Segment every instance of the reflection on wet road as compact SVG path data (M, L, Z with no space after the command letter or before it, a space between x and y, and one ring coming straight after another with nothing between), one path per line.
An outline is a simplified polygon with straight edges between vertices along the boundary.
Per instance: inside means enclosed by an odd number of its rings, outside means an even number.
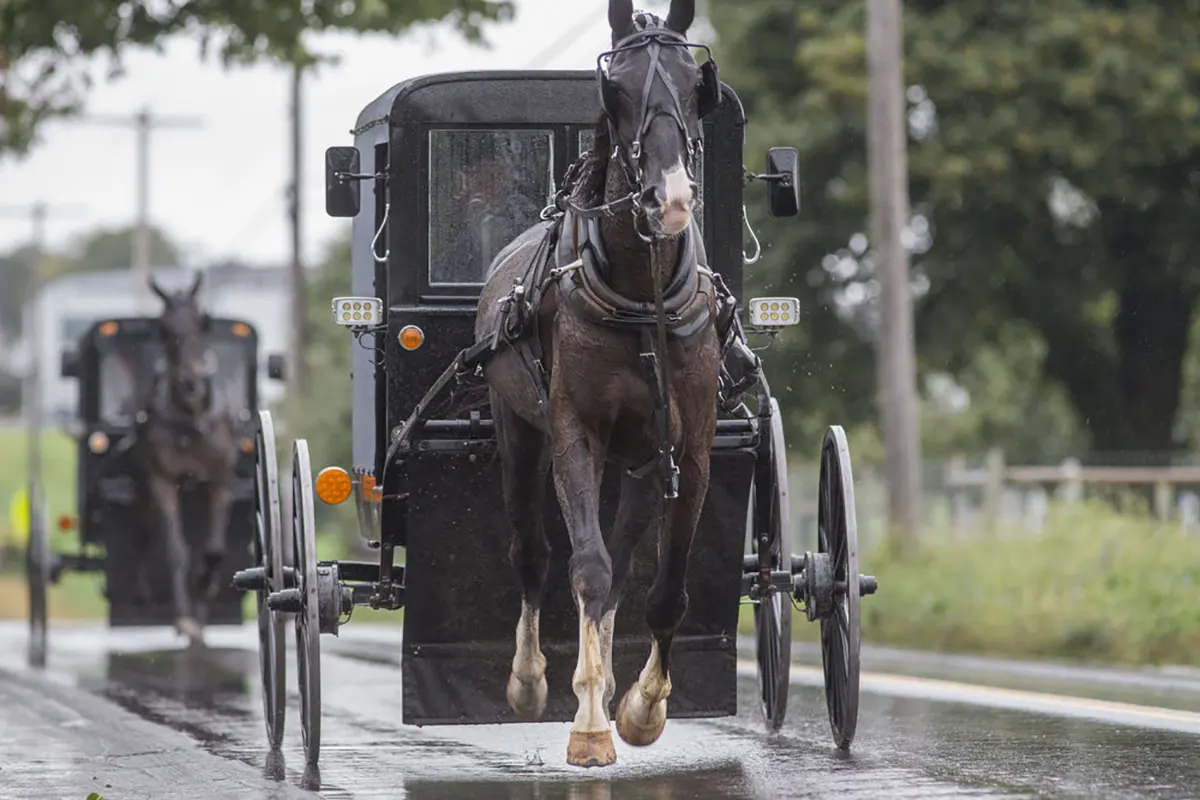
M851 755L837 754L831 747L823 696L809 668L797 667L785 730L768 736L759 721L753 679L742 679L739 717L706 721L671 720L659 744L638 750L617 742L619 764L602 772L569 768L564 761L568 724L410 728L398 722L400 702L398 675L399 628L362 626L337 640L323 639L323 741L320 774L303 774L293 661L289 660L290 699L283 753L268 757L261 717L256 641L250 628L211 630L208 650L182 650L168 631L61 627L52 630L48 674L31 674L23 665L23 625L0 629L0 797L83 796L94 790L112 797L321 797L601 799L987 796L1190 797L1200 788L1200 713L1112 705L1009 690L987 690L933 680L869 674L865 676L858 734Z

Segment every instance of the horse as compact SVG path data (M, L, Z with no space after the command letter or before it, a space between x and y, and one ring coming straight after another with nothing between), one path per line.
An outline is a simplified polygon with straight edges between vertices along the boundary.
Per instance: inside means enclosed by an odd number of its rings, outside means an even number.
M686 575L690 549L708 487L721 364L728 351L734 303L719 276L709 271L701 233L693 217L696 171L702 165L702 118L718 105L722 93L713 59L697 64L685 35L695 16L695 0L673 0L666 19L632 9L632 0L610 0L608 14L613 48L599 56L597 70L602 108L594 146L571 167L553 207L497 254L490 265L475 318L476 342L492 337L498 342L483 369L494 426L506 515L512 527L509 555L522 594L506 698L518 721L537 721L545 711L547 684L537 625L551 552L542 519L550 475L570 540L569 581L579 612L579 651L571 685L579 702L568 740L567 762L577 766L607 766L617 761L608 714L617 689L611 667L614 619L637 543L650 530L658 541L656 575L648 592L645 618L651 637L649 656L635 685L623 696L616 717L617 733L630 745L645 746L657 741L665 727L672 641L688 610ZM607 462L623 467L618 508L607 541L599 523L600 483Z
M155 530L164 532L176 629L194 644L201 643L207 608L220 589L219 569L226 552L226 534L233 498L233 487L239 452L236 422L231 410L221 408L211 379L216 368L206 343L207 314L198 306L197 296L204 274L198 273L190 289L174 294L166 292L151 278L149 286L165 305L158 321L166 355L156 368L154 379L135 419L133 457L140 472L138 504L144 513L144 536ZM207 488L208 528L203 562L194 576L181 511L180 482L190 476ZM150 547L143 547L137 575L143 596L148 598L145 554Z

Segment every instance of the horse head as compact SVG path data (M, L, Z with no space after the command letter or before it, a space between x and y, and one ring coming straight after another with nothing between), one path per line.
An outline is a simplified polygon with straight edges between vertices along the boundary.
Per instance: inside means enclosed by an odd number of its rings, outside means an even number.
M197 301L197 294L203 280L203 273L198 273L190 289L175 293L166 292L151 278L149 286L163 300L164 308L159 320L166 351L168 388L172 398L184 411L194 414L204 411L210 400L210 382L214 366L209 355L206 339L209 315L201 309Z
M603 117L613 151L632 189L636 206L651 238L676 237L690 225L695 201L696 171L702 165L702 119L720 103L721 92L716 65L707 46L689 42L685 37L695 15L695 0L673 0L666 21L648 12L634 12L632 0L610 0L608 15L612 36L612 49L598 56L597 69ZM707 51L708 59L700 66L691 54L692 47Z

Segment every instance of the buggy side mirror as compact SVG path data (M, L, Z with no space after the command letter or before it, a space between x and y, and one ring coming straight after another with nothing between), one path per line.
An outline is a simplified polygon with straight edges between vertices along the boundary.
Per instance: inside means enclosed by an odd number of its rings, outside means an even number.
M65 350L61 353L60 376L66 378L77 378L79 373L79 361L77 352L73 350Z
M800 208L800 179L797 148L789 147L773 147L768 150L765 179L768 183L768 192L769 210L772 216L777 218L798 216Z
M360 154L356 147L331 147L326 149L325 164L326 210L328 215L334 217L355 217L360 209L359 175L360 165Z
M283 380L285 375L285 358L282 354L276 353L268 354L267 365L267 373L269 378L273 380Z

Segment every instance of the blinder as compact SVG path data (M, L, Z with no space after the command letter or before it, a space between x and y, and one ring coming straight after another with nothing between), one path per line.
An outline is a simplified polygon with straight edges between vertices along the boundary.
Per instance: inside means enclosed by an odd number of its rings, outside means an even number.
M626 154L627 168L639 175L640 143L654 118L663 114L673 118L688 140L688 172L694 179L696 166L703 149L703 128L701 120L717 108L722 99L718 68L710 48L706 45L687 41L683 36L667 28L657 27L640 30L619 41L614 48L598 55L596 68L601 107L608 122L615 150L622 151L615 127L615 89L605 70L605 62L622 53L642 48L650 48L650 64L644 85L637 131L631 152ZM706 52L708 59L700 66L701 82L697 92L697 120L693 127L686 122L678 89L658 59L663 47L697 48ZM671 108L652 108L649 103L649 95L655 76L659 77L667 88L673 100Z

